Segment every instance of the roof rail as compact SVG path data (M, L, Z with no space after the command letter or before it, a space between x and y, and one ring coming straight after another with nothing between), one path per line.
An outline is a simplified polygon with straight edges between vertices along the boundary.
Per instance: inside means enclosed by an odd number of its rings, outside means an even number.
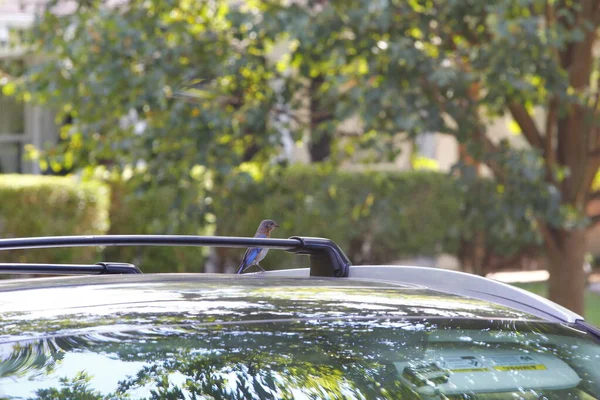
M170 235L98 235L96 236L61 236L0 239L0 250L17 250L41 248L97 246L205 246L239 248L256 247L285 250L292 253L310 256L310 276L344 277L348 276L348 270L351 263L345 254L333 241L324 238L304 237L295 236L288 239L212 236ZM13 273L28 273L27 264L23 264L24 268ZM37 270L48 269L48 266ZM77 267L71 270L76 273ZM28 272L32 273L44 273L42 272ZM20 264L11 264L15 266Z
M126 263L100 262L92 265L80 264L51 264L29 263L0 263L0 274L40 274L63 275L94 275L117 274L141 274L142 272L135 265Z
M348 276L354 278L383 281L387 283L398 283L415 285L450 294L465 296L502 305L552 321L574 323L585 319L581 316L547 299L523 289L494 280L471 274L438 268L411 266L400 266L380 265L362 266L351 266ZM308 271L304 269L289 269L291 270L267 271L268 274L288 276L306 276Z

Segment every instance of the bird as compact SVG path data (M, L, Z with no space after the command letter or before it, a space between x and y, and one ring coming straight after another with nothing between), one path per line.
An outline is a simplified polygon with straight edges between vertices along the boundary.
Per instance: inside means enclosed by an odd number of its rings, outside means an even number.
M241 274L250 267L255 266L259 269L264 272L264 270L259 264L265 257L270 249L254 248L248 248L245 253L241 263L238 268L237 274ZM273 219L265 219L260 223L256 232L253 238L269 238L272 231L279 226Z

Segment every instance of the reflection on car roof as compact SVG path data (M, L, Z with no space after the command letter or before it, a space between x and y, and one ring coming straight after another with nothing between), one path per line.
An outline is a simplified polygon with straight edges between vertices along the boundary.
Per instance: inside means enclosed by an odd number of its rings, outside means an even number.
M119 325L130 326L194 325L240 323L265 323L271 321L293 321L351 319L449 318L539 320L534 316L489 302L453 295L415 286L387 284L350 279L302 278L241 278L230 275L179 274L175 275L138 275L110 277L61 278L49 280L23 280L19 286L16 281L0 283L1 301L0 341L9 339L11 335L35 337L57 334L66 330L77 330ZM26 323L28 327L25 331L23 326L14 323ZM34 297L29 289L36 289Z

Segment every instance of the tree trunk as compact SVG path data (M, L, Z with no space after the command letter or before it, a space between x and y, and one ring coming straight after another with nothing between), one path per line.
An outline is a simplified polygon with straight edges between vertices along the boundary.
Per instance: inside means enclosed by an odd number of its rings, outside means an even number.
M459 246L458 254L458 258L463 271L469 273L481 276L485 276L488 271L488 265L486 265L487 253L484 233L479 232L475 233L474 237L469 241L462 239Z
M252 161L252 160L256 154L260 151L260 147L255 143L251 143L245 150L242 157L242 162L247 162Z
M585 230L575 230L573 231L561 231L559 235L556 235L558 248L550 251L549 256L548 263L550 275L549 282L549 299L583 316L584 308L585 274L583 269L586 250L586 239Z
M320 137L316 138L314 135L309 145L309 151L312 163L321 162L327 160L331 154L331 145L333 139L331 133L327 132L321 132Z
M314 77L310 82L309 92L310 100L310 124L311 140L309 144L309 151L312 163L325 161L331 156L331 148L333 140L333 132L320 127L321 124L333 118L333 116L329 109L328 105L325 104L319 91L325 80L323 76Z

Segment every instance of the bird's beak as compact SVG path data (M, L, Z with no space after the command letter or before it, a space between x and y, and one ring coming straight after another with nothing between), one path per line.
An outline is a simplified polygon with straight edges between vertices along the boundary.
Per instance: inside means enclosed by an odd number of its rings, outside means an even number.
M274 224L274 227L277 228L280 226L278 224Z

